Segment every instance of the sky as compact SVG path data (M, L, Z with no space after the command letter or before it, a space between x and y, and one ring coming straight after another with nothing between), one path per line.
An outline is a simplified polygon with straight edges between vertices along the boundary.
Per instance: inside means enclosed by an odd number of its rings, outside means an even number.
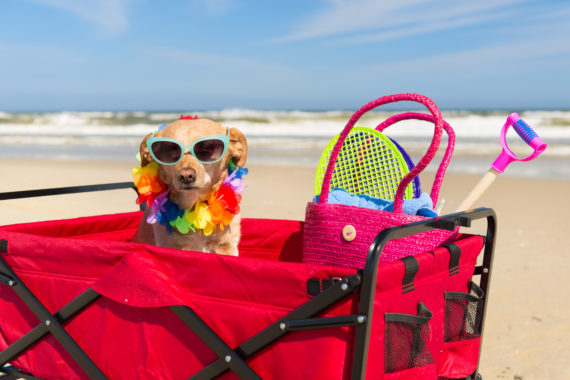
M443 109L570 109L570 0L319 0L258 1L248 0L4 0L0 2L0 111L121 110L160 110L241 108L258 109L353 109L383 95L414 91L429 96Z

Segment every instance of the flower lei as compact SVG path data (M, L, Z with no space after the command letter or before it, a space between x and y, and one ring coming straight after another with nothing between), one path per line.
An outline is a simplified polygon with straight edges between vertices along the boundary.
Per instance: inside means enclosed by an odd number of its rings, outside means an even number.
M157 162L152 162L145 166L133 168L132 173L135 185L139 193L137 204L145 203L151 209L146 221L150 224L158 223L165 226L170 233L175 229L182 234L186 234L190 232L201 231L207 236L213 233L218 225L222 231L233 219L234 215L238 214L240 210L241 193L244 189L243 178L248 172L248 168L238 168L234 163L230 161L227 175L218 191L213 191L207 200L198 200L192 209L182 209L174 202L168 199L169 191L166 186L160 179L158 173L159 168Z

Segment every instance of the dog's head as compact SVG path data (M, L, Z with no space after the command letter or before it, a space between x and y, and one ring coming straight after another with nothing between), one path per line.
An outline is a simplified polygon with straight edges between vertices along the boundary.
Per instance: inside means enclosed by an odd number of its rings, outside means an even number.
M227 176L230 159L239 167L244 167L247 156L247 143L244 135L238 129L225 127L218 123L207 119L183 119L172 123L155 133L147 135L140 144L141 167L153 161L158 161L160 179L170 188L170 198L183 208L191 208L197 200L206 200L212 190L218 190L223 180ZM164 147L168 144L163 144L162 151L158 150L160 144L152 143L153 155L149 150L147 142L152 136L151 141L155 140L159 141L163 138L174 140L184 147L193 147L194 153L183 148L183 153L180 159L174 164L161 163L159 154L165 154ZM219 140L229 140L225 150L221 150ZM209 162L212 156L216 159L216 155L221 155L220 159L213 162ZM181 154L174 150L172 154L174 158L178 158ZM173 149L176 146L169 144Z

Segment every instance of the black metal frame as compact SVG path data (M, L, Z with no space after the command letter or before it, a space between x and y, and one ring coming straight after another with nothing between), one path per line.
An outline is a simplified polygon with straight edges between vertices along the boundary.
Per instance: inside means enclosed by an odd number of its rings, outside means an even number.
M473 220L487 218L487 231L485 237L483 264L475 268L475 275L480 275L480 286L487 296L482 304L482 314L481 337L483 336L484 323L489 290L496 231L496 216L493 210L488 208L479 208L469 212L462 212L446 215L436 218L385 229L378 234L371 245L363 272L362 289L361 287L359 314L371 317L373 308L380 254L387 243L392 240L436 229L440 229L452 231L457 227L470 227ZM354 349L354 358L352 372L352 380L364 379L370 334L371 323L356 327L356 343ZM472 377L477 379L478 367Z
M187 306L171 306L171 310L218 356L216 360L191 377L191 379L212 379L230 370L242 379L261 379L245 361L287 333L300 330L354 326L356 330L353 352L352 380L364 379L368 354L373 307L380 254L388 241L436 229L453 230L457 227L470 227L472 220L487 218L487 227L482 265L476 267L475 275L480 275L479 286L484 290L488 297L496 231L496 216L492 209L480 208L472 211L450 214L437 218L386 229L380 232L371 245L364 269L356 274L343 278L299 307L232 350L214 331ZM64 329L65 324L101 296L90 288L52 315L0 257L0 284L11 287L26 305L42 322L0 353L0 379L38 379L33 376L19 371L7 364L49 334L53 335L90 379L107 379L83 350ZM0 193L0 200L116 189L134 188L131 182L49 189L20 192ZM359 309L357 314L334 317L316 317L321 313L353 293L358 293ZM483 331L487 302L483 302L481 336ZM8 242L0 241L0 251L7 252ZM469 379L480 378L476 371Z

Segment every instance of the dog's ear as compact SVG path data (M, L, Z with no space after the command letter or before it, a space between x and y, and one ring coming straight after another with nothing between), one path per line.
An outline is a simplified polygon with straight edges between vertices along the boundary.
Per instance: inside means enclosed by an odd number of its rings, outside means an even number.
M142 141L140 145L140 151L141 167L147 166L150 162L154 161L151 156L146 143L148 138L151 137L152 133L149 133Z
M244 167L247 157L247 151L248 151L246 139L242 132L234 128L230 128L230 144L228 149L229 151L230 159L239 167Z

